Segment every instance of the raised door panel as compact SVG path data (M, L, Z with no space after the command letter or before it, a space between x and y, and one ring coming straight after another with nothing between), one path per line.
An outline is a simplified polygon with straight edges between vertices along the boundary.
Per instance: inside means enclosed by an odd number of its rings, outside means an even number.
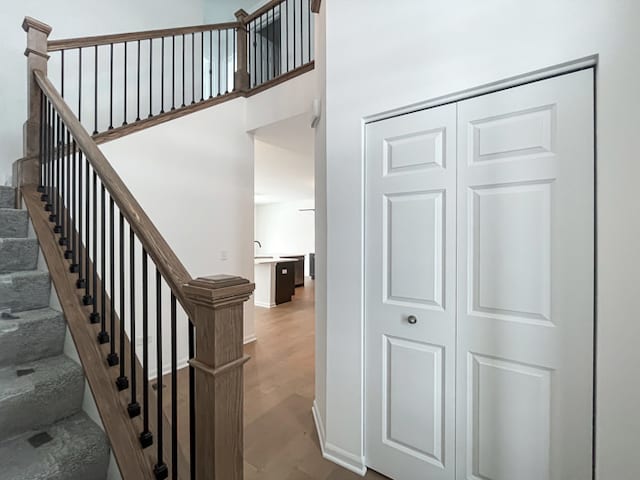
M366 408L366 457L368 466L392 478L411 480L425 479L450 480L454 479L454 409L450 407L454 402L455 355L455 276L445 274L449 269L455 271L455 205L447 199L455 197L456 157L455 152L455 104L443 107L394 118L367 125L365 160L366 184L365 212L366 218L365 250Z

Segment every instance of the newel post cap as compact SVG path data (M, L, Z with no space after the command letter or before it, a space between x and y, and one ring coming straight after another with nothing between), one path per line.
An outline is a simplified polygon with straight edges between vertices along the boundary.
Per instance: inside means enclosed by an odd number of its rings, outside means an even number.
M242 277L227 275L214 275L194 279L184 286L184 292L187 298L196 304L207 307L214 308L242 303L249 299L254 290L255 285L248 280Z
M238 9L234 14L236 18L238 21L242 21L243 19L249 15L244 9Z
M45 23L33 18L29 16L26 16L23 21L22 25L23 31L27 32L31 29L33 29L43 33L47 36L51 33L52 27Z

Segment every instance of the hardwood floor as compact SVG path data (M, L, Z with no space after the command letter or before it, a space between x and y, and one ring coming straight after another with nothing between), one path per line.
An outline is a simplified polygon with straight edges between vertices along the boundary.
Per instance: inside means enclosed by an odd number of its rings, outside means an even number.
M257 307L255 320L257 341L245 346L245 352L252 357L245 367L244 432L245 480L355 480L361 477L322 458L311 411L314 394L314 285L312 280L306 279L305 288L296 288L296 294L292 302L269 309ZM182 412L186 412L188 397L188 381L186 368L179 372L179 401ZM370 470L364 478L372 480L381 480L387 478ZM187 432L181 428L179 434L183 447L188 441ZM187 418L178 422L184 426Z

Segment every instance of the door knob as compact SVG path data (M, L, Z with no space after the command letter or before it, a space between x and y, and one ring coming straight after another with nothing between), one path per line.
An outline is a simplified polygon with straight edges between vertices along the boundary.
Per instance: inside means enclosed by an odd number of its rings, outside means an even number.
M417 322L417 317L414 315L409 315L407 318L408 323L412 325L416 324Z

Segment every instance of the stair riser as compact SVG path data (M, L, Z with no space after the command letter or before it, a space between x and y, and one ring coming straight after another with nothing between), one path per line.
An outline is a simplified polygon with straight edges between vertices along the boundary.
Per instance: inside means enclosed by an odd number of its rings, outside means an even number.
M23 238L27 237L28 229L28 217L26 211L18 210L0 210L0 238Z
M35 275L6 275L0 276L0 310L4 309L8 309L14 312L18 312L43 308L49 306L50 286L50 281L47 272Z
M0 239L0 274L12 272L33 270L36 269L39 250L36 239Z
M15 191L13 188L5 187L0 187L0 208L15 208Z
M39 318L24 320L28 316L17 313L18 319L0 319L0 368L12 365L22 364L44 358L60 355L63 350L66 331L65 321L62 315L44 315Z
M0 441L9 438L27 430L34 430L48 425L79 412L81 408L84 389L84 378L80 366L67 359L63 362L55 361L48 363L27 363L11 369L12 374L19 369L34 368L35 372L18 378L17 384L12 384L11 391L6 391L0 395L0 424L2 428L0 432Z

